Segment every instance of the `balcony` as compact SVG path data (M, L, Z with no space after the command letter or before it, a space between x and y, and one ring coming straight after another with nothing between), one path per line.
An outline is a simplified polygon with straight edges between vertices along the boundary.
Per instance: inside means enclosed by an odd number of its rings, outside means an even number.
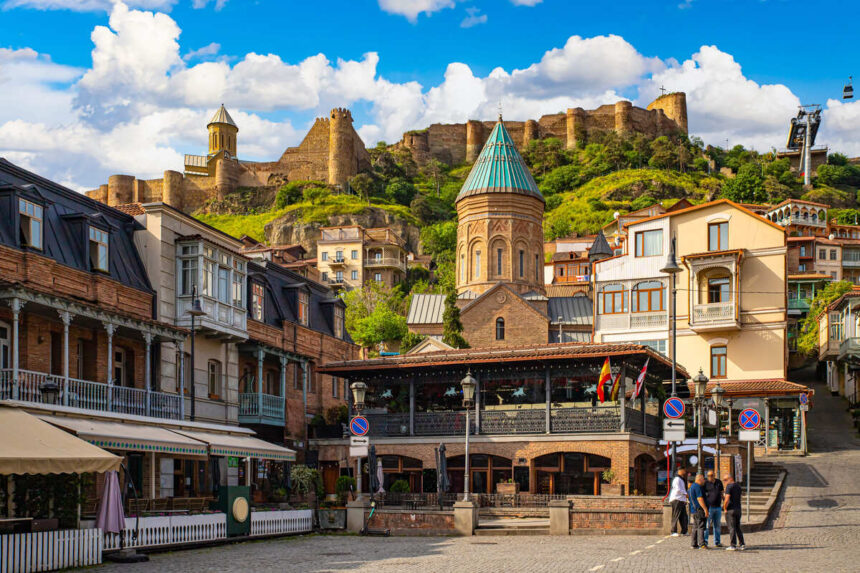
M598 315L598 330L605 332L635 330L650 330L663 329L668 327L668 315L664 312L658 312L654 313L636 313L610 314Z
M396 268L405 271L406 267L406 262L398 258L390 257L381 257L377 258L370 258L365 261L365 268L371 269L376 268Z
M740 323L736 315L736 306L734 301L720 303L702 304L693 305L693 311L691 315L690 327L694 332L698 332L718 330L735 330L740 329Z
M279 426L283 426L285 422L285 404L284 397L267 394L255 393L239 393L239 424L261 424Z
M810 305L810 299L806 298L789 298L788 305L788 310L789 314L794 315L798 315L809 312Z
M850 268L860 268L860 251L848 250L844 250L842 254L842 266Z
M843 361L849 361L860 358L860 338L856 337L849 337L851 338L846 338L839 343L838 360Z
M345 279L342 277L331 277L326 280L327 284L328 284L334 288L342 288L345 284Z
M247 312L244 308L236 307L229 304L207 296L200 296L201 303L206 315L198 317L195 322L196 328L210 335L243 340L247 338ZM191 328L191 318L186 312L191 308L192 297L177 297L176 312L176 325L182 328Z
M335 257L328 261L330 267L334 268L335 267L343 267L349 263L345 257Z
M17 389L13 382L13 369L1 369L0 374L0 399L16 399L20 401L64 406L97 412L107 412L167 419L181 419L181 400L179 395L152 391L148 392L144 389L113 386L103 383L71 378L67 380L61 376L19 369ZM42 391L43 385L49 382L56 383L59 389L56 399Z

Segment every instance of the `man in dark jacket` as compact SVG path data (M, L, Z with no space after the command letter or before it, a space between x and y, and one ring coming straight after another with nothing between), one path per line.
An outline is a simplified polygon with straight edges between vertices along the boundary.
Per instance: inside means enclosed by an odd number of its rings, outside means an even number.
M725 496L723 507L726 513L726 520L729 528L730 536L730 546L727 550L745 550L745 546L743 534L741 528L741 505L742 489L739 483L735 483L731 475L727 474L723 478L726 484Z
M704 474L697 474L695 482L689 489L689 496L690 512L693 518L692 539L692 548L697 549L701 548L706 550L707 546L704 539L705 529L707 519L707 506L704 489L705 479Z
M715 477L715 472L711 470L707 472L707 480L704 485L706 501L708 508L708 513L706 526L704 534L705 545L708 545L709 530L713 527L714 535L715 547L722 547L721 542L721 530L723 495L723 485L721 481Z

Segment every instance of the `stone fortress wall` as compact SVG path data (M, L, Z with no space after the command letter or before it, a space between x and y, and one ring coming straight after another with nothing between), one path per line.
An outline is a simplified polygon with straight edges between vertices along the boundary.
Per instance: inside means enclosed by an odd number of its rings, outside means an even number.
M192 212L203 206L210 199L222 197L242 187L258 187L281 184L286 181L301 180L320 180L344 188L352 176L371 167L370 156L363 142L354 129L350 111L343 108L332 109L329 117L317 118L299 146L286 149L278 160L270 162L246 162L221 154L213 157L209 164L209 174L201 174L166 170L161 179L143 180L130 175L111 175L107 183L85 193L90 197L112 206L135 202L164 202L181 210Z
M569 109L564 113L546 115L536 120L516 121L505 121L504 125L521 151L532 140L550 137L558 138L565 143L566 148L573 149L590 134L599 131L616 131L620 133L640 133L652 137L674 134L678 132L687 133L686 93L679 92L662 95L645 108L635 107L627 100L601 106L593 111L580 108ZM447 164L472 163L477 157L496 122L470 120L463 124L432 124L427 129L407 132L397 146L410 152L417 164L426 164L431 158Z

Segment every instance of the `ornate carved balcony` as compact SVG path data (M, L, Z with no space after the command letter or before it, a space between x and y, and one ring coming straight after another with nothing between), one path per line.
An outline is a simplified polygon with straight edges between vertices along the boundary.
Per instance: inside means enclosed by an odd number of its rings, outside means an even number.
M736 303L732 301L719 303L703 304L694 305L690 320L690 328L695 332L699 332L717 330L735 330L740 329L740 323L737 317L736 308Z

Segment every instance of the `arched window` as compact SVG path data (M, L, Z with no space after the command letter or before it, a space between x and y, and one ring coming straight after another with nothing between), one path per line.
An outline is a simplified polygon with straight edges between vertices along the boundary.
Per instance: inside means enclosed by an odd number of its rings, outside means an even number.
M632 290L632 312L656 312L665 310L665 289L663 284L658 281L647 281L635 285Z
M503 318L499 317L496 321L496 340L505 340L505 323Z
M600 293L599 302L599 314L619 314L627 312L627 292L622 284L611 284L604 286Z
M466 281L466 272L465 255L461 253L460 258L460 279L461 283L465 283Z

